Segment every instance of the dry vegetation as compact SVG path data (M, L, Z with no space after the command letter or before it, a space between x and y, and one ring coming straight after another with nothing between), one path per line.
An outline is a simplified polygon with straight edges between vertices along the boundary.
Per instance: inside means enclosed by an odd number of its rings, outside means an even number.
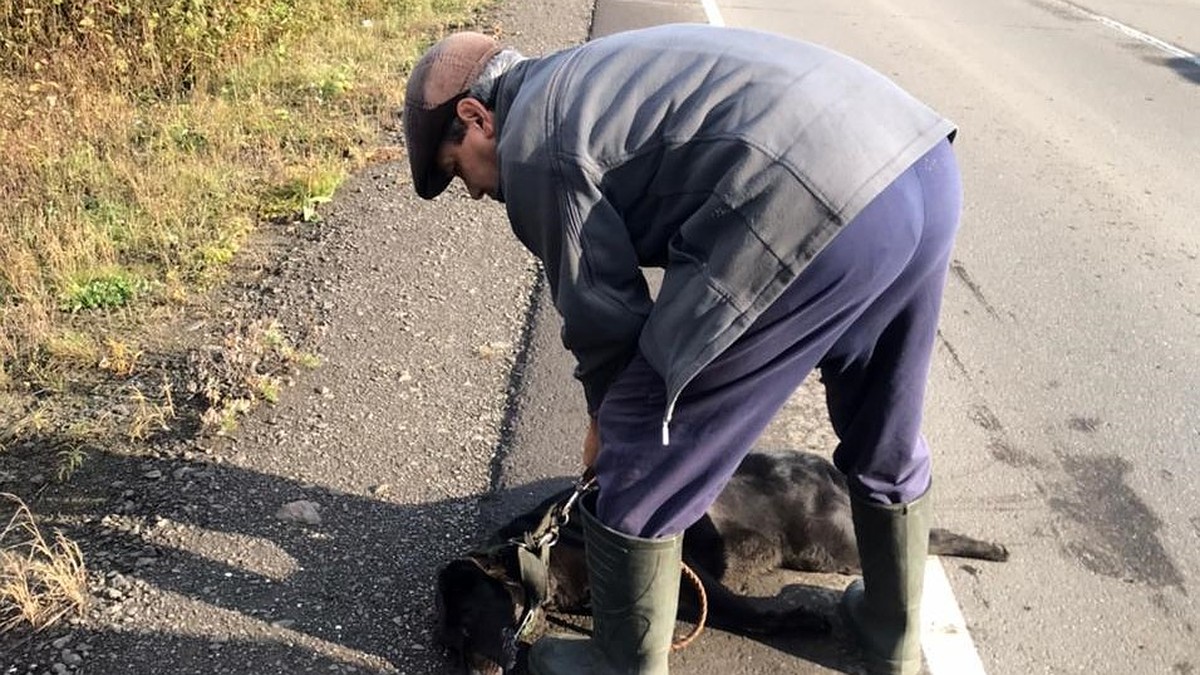
M48 542L26 505L13 494L0 494L0 513L13 510L6 526L0 530L0 633L22 624L37 629L45 628L65 616L81 614L87 604L87 580L81 552L77 545L57 531Z
M89 450L115 440L140 443L172 425L180 396L202 400L209 409L201 421L222 431L254 401L273 401L281 382L274 369L313 364L314 357L293 348L275 323L250 324L229 334L221 359L190 355L200 379L185 393L170 379L142 368L142 343L151 327L169 323L191 299L216 285L248 236L262 223L316 218L316 206L329 200L345 175L368 158L403 96L403 74L440 27L465 22L482 0L171 0L143 3L126 0L0 0L0 284L0 454L32 439L53 439L47 473L64 481L85 462ZM78 549L60 536L46 543L23 503L4 532L0 630L20 620L39 626L80 602L65 589L82 567ZM48 598L44 608L26 593Z
M216 279L259 220L311 216L377 138L379 121L394 110L402 91L400 78L435 22L464 11L470 0L173 0L148 4L117 0L0 0L0 191L7 212L0 222L0 355L8 378L33 351L65 347L70 358L93 347L78 336L61 332L61 314L111 309L137 303L169 303Z

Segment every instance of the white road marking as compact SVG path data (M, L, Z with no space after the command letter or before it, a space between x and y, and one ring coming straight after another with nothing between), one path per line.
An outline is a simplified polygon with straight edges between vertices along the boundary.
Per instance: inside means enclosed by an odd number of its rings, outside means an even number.
M700 0L709 23L715 26L724 26L726 25L715 0Z
M983 665L968 631L964 619L939 558L931 555L926 563L921 615L921 642L930 675L985 675Z
M1110 18L1093 12L1073 2L1065 2L1076 11L1094 20L1127 36L1150 45L1172 56L1189 62L1200 67L1200 57L1183 49Z

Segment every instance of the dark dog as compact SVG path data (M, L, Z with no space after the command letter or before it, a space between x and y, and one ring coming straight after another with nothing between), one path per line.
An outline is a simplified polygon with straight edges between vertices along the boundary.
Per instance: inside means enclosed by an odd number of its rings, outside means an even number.
M685 532L683 558L703 582L708 595L709 625L744 634L762 634L784 630L829 630L829 618L809 608L797 607L785 612L765 611L729 590L760 574L779 568L810 572L858 573L860 564L853 530L848 492L844 476L826 460L813 454L796 452L757 452L749 454L705 517ZM498 675L515 666L517 654L516 628L527 606L525 589L520 581L516 547L498 545L450 562L438 575L438 640L461 659L472 674ZM582 534L575 517L562 530L550 558L549 585L545 609L568 613L587 612L589 595ZM930 536L930 553L1004 562L1009 557L1005 546L934 528ZM571 494L569 490L553 496L499 530L495 543L501 544L534 529L548 510ZM693 595L686 586L681 593L681 618L696 616L685 600Z

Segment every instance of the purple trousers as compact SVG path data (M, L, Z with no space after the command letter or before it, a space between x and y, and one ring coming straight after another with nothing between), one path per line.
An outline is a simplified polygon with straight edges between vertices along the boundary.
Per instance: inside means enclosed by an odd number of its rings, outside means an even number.
M689 383L678 400L670 426L670 445L662 446L661 424L666 404L665 382L641 355L635 357L610 388L597 414L602 448L595 466L600 489L596 507L599 520L618 531L641 537L662 537L680 533L703 516L775 414L815 368L820 368L831 424L840 440L832 459L857 494L881 503L908 503L926 492L931 478L930 450L920 432L924 395L947 269L961 210L961 183L950 142L943 142L908 169L846 226L742 336Z

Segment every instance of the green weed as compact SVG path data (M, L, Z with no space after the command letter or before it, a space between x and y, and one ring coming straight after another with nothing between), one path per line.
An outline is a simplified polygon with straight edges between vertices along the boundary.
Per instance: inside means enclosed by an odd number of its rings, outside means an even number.
M69 312L98 309L112 309L124 306L130 302L138 295L149 290L149 282L124 270L111 269L92 273L71 280L63 292L59 308Z

